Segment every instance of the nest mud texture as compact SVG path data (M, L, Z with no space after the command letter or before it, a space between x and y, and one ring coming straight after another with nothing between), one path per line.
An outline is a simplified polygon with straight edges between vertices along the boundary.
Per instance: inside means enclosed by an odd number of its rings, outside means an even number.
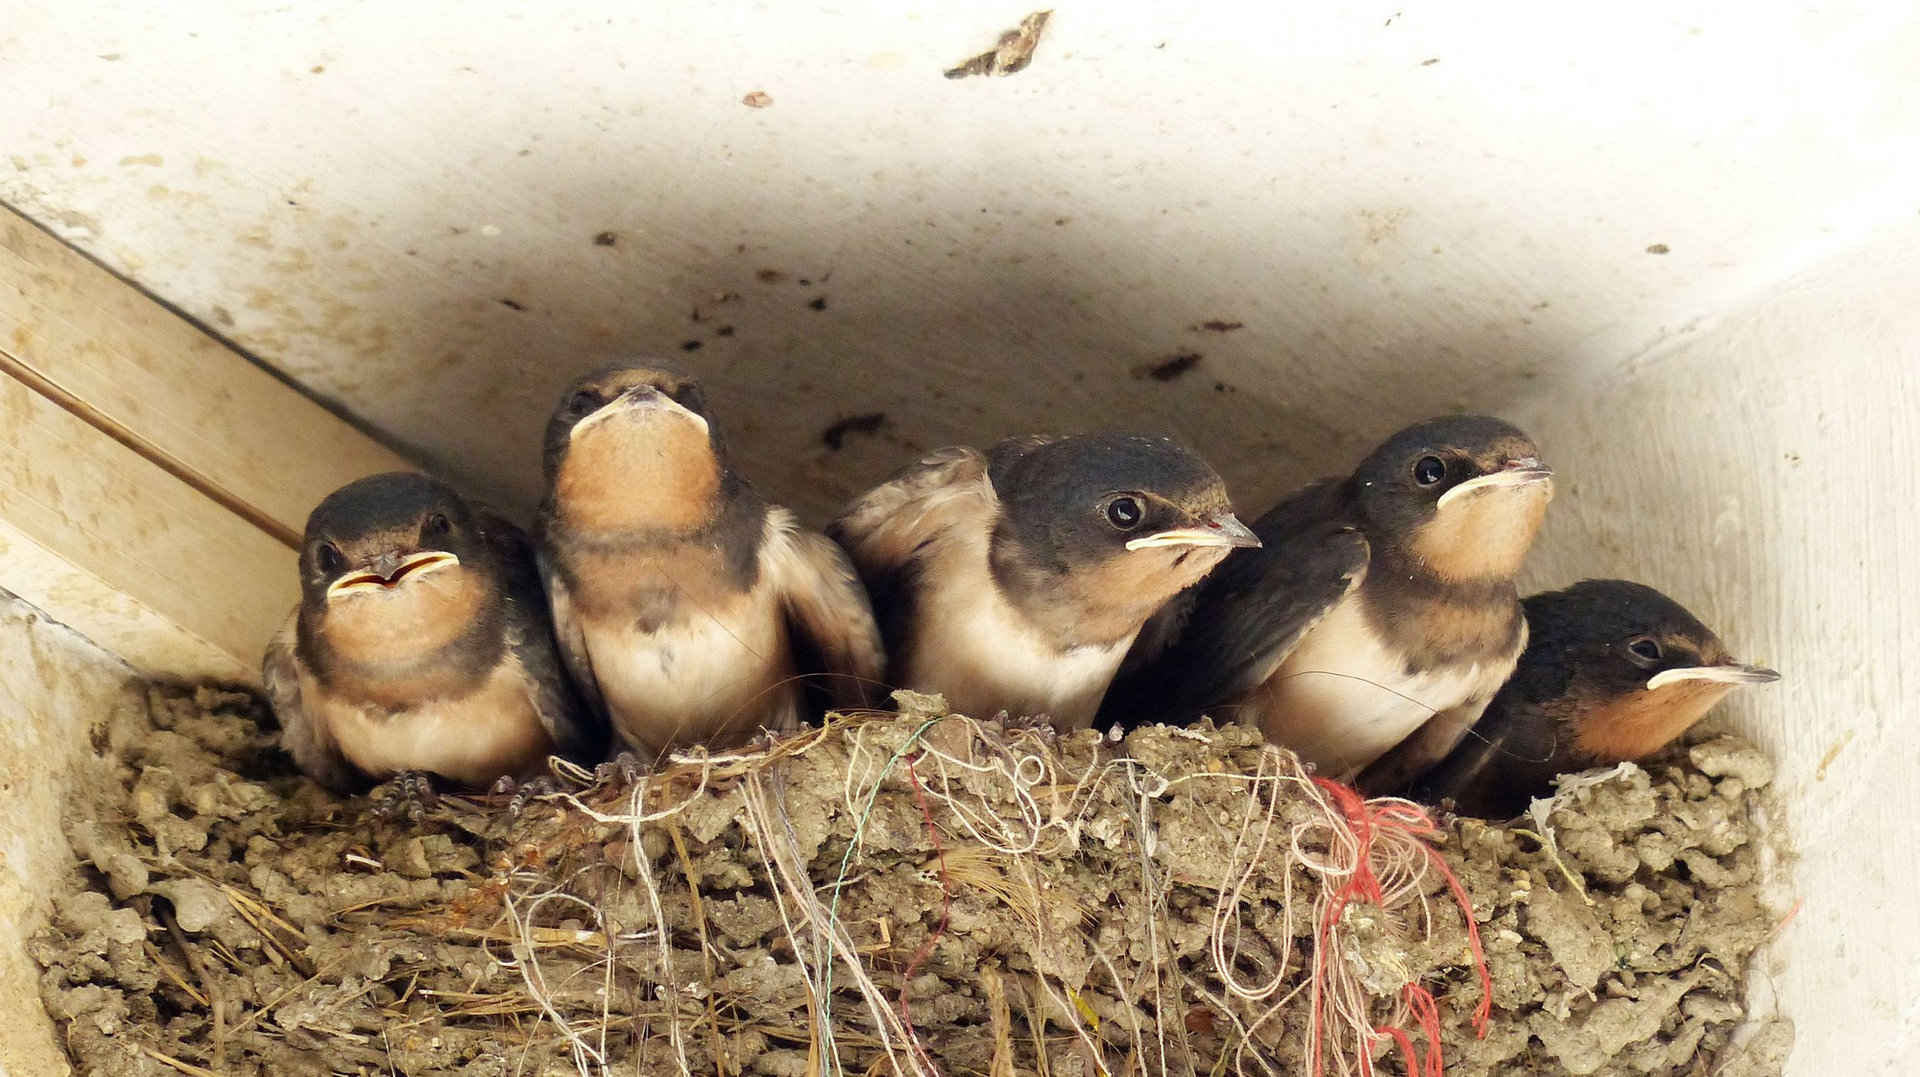
M1248 730L1138 730L1122 741L939 716L937 700L907 699L904 715L845 720L751 752L675 764L523 804L443 797L416 819L381 818L364 798L340 802L290 772L248 695L156 688L103 724L101 777L68 815L78 869L28 950L43 968L43 997L79 1072L113 1074L912 1074L1304 1074L1379 1072L1482 1074L1706 1074L1735 1054L1729 1073L1778 1073L1792 1030L1776 1022L1736 1052L1745 964L1779 919L1761 904L1752 814L1770 768L1755 750L1727 736L1696 743L1664 763L1583 785L1545 818L1515 829L1459 820L1433 836L1471 903L1493 991L1485 997L1461 908L1406 805L1377 801L1357 812ZM1473 1028L1483 998L1492 1008L1483 1038Z

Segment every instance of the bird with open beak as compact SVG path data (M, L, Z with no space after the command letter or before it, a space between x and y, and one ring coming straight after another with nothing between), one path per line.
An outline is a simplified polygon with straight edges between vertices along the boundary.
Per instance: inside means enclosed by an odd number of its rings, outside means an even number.
M1083 728L1091 722L1114 673L1142 624L1169 599L1207 574L1234 548L1258 545L1253 535L1234 515L1222 479L1198 455L1166 438L1120 435L1025 437L1002 441L985 454L965 446L936 451L853 502L828 530L846 546L873 596L889 652L895 685L943 695L958 713L984 717L1004 710L1021 717L1048 717L1057 729Z
M559 663L530 545L518 527L469 506L452 489L424 475L396 472L355 480L321 501L307 521L299 562L303 598L266 650L262 676L287 749L303 772L332 790L348 792L398 776L433 775L469 788L486 788L500 779L539 775L551 753L591 760L603 750L604 733L581 708Z
M812 709L806 689L811 685L839 708L867 706L884 673L884 654L865 592L842 551L822 535L802 528L787 509L767 503L735 470L695 378L654 364L624 363L581 377L563 396L547 427L545 450L546 495L541 511L540 550L563 659L591 705L604 711L617 735L640 757L657 757L676 745L733 745L759 730L793 730Z
M1550 473L1527 435L1498 418L1451 415L1400 430L1366 457L1349 477L1318 481L1289 496L1253 525L1264 546L1236 554L1194 591L1171 604L1143 634L1114 693L1109 717L1123 724L1190 721L1204 714L1257 726L1275 743L1292 749L1326 776L1349 781L1370 765L1412 773L1446 754L1508 677L1526 642L1526 625L1513 581L1542 521L1552 490Z
M1778 681L1776 671L1735 661L1719 638L1685 608L1655 589L1624 580L1586 580L1564 590L1535 595L1524 600L1532 637L1513 675L1471 731L1447 757L1402 792L1426 803L1451 802L1457 812L1482 818L1509 818L1523 812L1532 798L1547 796L1556 775L1643 759L1669 745L1735 688Z

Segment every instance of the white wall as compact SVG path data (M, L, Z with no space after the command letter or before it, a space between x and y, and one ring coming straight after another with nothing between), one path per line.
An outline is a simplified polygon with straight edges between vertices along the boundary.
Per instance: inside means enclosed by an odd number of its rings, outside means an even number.
M1920 195L1920 13L1907 3L1803 8L1641 0L1592 7L1509 3L1163 5L1134 0L1060 6L1031 68L1007 80L944 81L938 72L988 45L1025 10L952 4L555 4L537 16L482 4L252 6L10 0L0 36L0 196L333 402L485 491L524 504L534 495L536 434L560 382L616 351L677 352L686 339L760 485L816 515L917 448L1035 428L1173 428L1202 445L1256 510L1302 477L1341 465L1398 422L1452 406L1509 412L1533 424L1566 478L1536 576L1543 585L1603 571L1665 586L1789 679L1740 713L1780 754L1805 896L1777 980L1802 1033L1797 1074L1905 1072L1914 1060L1916 915L1901 858L1915 845L1914 768L1903 750L1914 602L1914 366L1920 283L1912 254ZM884 409L890 427L831 455L817 433L837 416ZM1203 364L1170 384L1133 377L1135 366L1191 348ZM1206 318L1246 323L1229 334L1189 331ZM817 282L760 283L761 268Z
M1772 751L1792 845L1800 906L1755 984L1798 1022L1795 1074L1905 1074L1920 1071L1920 897L1908 853L1920 845L1920 760L1915 754L1916 662L1920 656L1920 371L1920 219L1898 222L1869 245L1807 270L1650 355L1547 386L1514 409L1561 464L1559 494L1533 577L1544 586L1592 575L1628 575L1668 590L1719 630L1738 653L1778 665L1785 680L1732 703L1747 730Z
M0 1077L66 1073L66 1062L40 1000L38 967L26 954L23 941L42 926L51 909L49 882L72 870L73 860L62 823L67 798L85 761L93 757L89 734L106 722L110 709L130 691L131 672L124 664L4 591L0 591L0 732L0 884L0 1014L7 1032L0 1036Z

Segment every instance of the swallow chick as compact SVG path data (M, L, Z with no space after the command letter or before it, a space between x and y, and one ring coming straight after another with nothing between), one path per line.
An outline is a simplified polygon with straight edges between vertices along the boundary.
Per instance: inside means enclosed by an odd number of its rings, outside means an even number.
M1526 643L1526 625L1513 580L1541 524L1552 490L1550 473L1527 435L1499 419L1458 415L1421 422L1397 433L1367 456L1350 477L1318 481L1289 496L1253 525L1263 547L1236 553L1198 588L1167 607L1137 644L1109 717L1122 724L1191 720L1205 714L1252 724L1330 777L1347 781L1400 745L1394 766L1435 761L1469 727L1505 680Z
M397 776L425 773L474 789L541 771L550 754L589 759L600 750L602 737L580 706L560 667L530 545L521 530L491 514L474 510L449 487L424 475L396 471L356 480L323 499L308 518L299 559L302 599L265 652L262 676L287 749L301 770L327 788L348 793Z
M1691 613L1658 590L1624 580L1586 580L1564 590L1535 595L1524 600L1532 637L1514 673L1470 732L1448 756L1415 782L1408 795L1429 804L1450 800L1458 813L1485 818L1509 818L1523 812L1532 798L1548 796L1556 775L1646 758L1670 744L1735 688L1777 682L1777 672L1733 660L1721 640Z
M986 453L960 446L934 452L852 503L828 530L850 551L876 603L896 686L942 694L959 713L987 717L1003 709L1015 715L1047 715L1058 730L1089 726L1114 674L1142 624L1169 599L1207 574L1233 548L1258 545L1252 533L1234 516L1222 479L1194 453L1165 438L1121 435L1009 438Z
M787 509L768 503L735 471L695 379L677 371L629 362L579 378L562 398L547 427L544 458L547 491L540 515L541 562L564 660L591 705L609 716L613 730L638 754L656 757L675 745L739 743L761 729L795 729L809 708L805 688L815 684L841 709L865 706L884 673L884 653L865 592L842 551L822 535L802 528Z

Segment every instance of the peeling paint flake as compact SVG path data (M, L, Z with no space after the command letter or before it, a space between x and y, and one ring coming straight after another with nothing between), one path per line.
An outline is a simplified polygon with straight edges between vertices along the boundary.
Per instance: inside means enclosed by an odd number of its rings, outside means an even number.
M958 79L976 76L1006 76L1019 72L1029 65L1052 12L1048 9L1031 13L1022 19L1018 27L1002 34L995 48L975 56L943 73L947 79Z

